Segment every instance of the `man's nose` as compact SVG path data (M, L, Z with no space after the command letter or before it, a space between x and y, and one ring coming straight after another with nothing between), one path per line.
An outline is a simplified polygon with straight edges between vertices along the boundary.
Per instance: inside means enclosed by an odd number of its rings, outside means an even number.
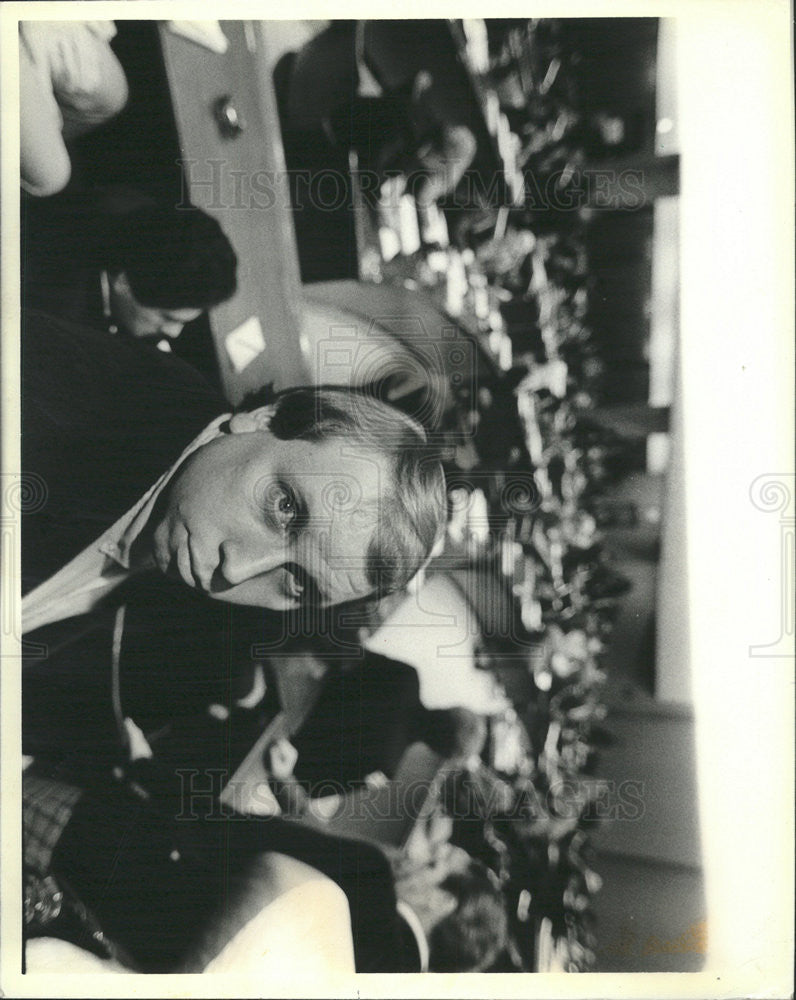
M219 569L223 577L230 586L238 585L285 564L288 559L288 543L281 545L277 544L263 547L261 539L259 544L248 544L244 541L225 541L221 546L221 558Z

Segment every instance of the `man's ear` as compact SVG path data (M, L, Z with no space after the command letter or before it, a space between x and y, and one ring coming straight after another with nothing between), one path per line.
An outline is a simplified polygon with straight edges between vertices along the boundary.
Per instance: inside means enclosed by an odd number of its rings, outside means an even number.
M236 413L229 419L229 429L231 433L249 433L259 431L268 430L273 416L276 410L276 406L272 404L267 406L259 407L253 410Z

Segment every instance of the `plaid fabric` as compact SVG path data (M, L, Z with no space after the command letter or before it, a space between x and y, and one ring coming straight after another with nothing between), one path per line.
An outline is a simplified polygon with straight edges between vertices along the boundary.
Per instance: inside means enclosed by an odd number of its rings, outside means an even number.
M45 876L49 872L53 851L72 814L75 805L82 795L82 789L64 782L25 771L22 777L23 842L25 867L41 876Z
M24 885L23 911L26 937L45 935L64 938L102 958L114 957L123 964L126 959L105 935L93 914L73 892L49 871L54 849L71 818L75 806L83 794L82 789L57 778L31 773L27 769L23 774L22 790L24 863L23 867Z

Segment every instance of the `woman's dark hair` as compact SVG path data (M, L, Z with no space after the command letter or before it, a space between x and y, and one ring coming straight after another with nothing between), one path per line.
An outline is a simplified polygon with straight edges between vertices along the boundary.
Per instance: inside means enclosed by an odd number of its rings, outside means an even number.
M157 203L143 206L119 216L114 224L114 239L106 251L105 265L112 271L125 271L134 296L143 305L158 308L208 308L229 299L236 289L237 256L218 222L204 211L192 205L180 206Z
M433 928L429 938L429 972L483 971L492 965L506 946L508 935L508 922L504 903L499 889L490 880L486 866L472 859L465 872L449 874L440 884L440 888L449 892L456 898L457 908Z

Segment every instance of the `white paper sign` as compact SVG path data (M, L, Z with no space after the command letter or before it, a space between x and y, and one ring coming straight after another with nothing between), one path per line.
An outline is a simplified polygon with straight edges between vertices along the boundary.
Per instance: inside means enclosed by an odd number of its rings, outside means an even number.
M207 21L174 20L169 23L170 29L175 33L218 54L223 54L227 51L229 43L220 26L219 20Z
M256 316L252 316L226 336L225 343L227 353L236 373L239 374L264 351L266 346L260 322Z

